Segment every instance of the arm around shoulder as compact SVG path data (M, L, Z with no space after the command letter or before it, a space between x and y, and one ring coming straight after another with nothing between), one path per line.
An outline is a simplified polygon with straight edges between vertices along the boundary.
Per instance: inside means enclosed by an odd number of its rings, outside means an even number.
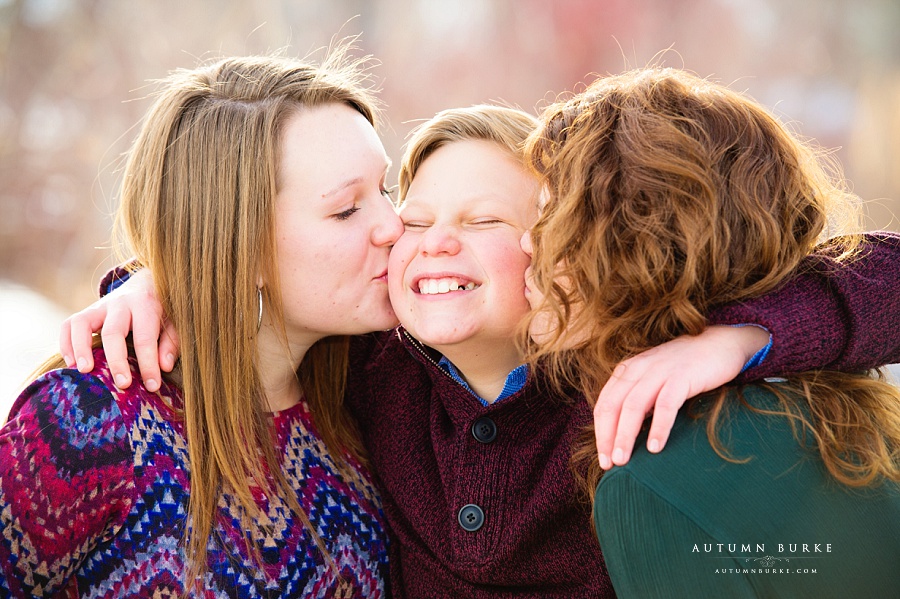
M742 303L723 306L709 316L713 324L753 323L766 327L773 334L773 346L762 364L745 372L741 380L754 380L770 376L820 368L848 371L865 370L900 361L900 234L888 232L866 233L856 256L839 263L831 253L821 252L810 255L802 264L797 274L783 287L763 296Z

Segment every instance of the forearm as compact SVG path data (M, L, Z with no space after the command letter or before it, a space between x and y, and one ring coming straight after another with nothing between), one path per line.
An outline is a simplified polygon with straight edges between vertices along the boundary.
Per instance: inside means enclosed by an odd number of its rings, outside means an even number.
M742 373L741 379L748 380L818 368L827 368L848 371L866 370L888 363L900 362L900 235L893 233L868 233L858 257L848 263L839 263L828 255L814 254L804 262L799 273L780 289L761 297L719 308L710 315L711 324L753 323L766 327L773 334L773 345L763 363Z

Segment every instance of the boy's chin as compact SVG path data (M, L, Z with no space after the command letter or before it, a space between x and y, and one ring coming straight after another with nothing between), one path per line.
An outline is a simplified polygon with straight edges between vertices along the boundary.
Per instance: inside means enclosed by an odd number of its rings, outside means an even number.
M446 347L453 346L471 339L478 332L476 328L468 329L461 329L457 326L421 327L400 322L404 327L415 339L424 344L440 351L442 347Z

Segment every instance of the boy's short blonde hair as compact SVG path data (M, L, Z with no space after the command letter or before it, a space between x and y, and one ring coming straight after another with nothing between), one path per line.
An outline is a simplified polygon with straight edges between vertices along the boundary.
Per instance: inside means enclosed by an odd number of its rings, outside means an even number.
M519 163L525 164L524 147L525 140L539 126L536 118L518 109L493 105L477 105L472 107L443 110L413 130L403 157L399 174L399 191L398 204L402 206L410 185L417 171L427 157L441 147L452 142L479 140L492 142L510 152Z

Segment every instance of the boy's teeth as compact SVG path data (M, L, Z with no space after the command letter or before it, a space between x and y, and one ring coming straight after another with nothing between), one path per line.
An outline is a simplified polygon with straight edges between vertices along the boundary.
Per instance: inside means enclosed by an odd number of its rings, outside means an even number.
M472 290L476 288L475 282L470 282L462 287L457 279L443 278L445 279L423 279L418 282L420 294L444 294L452 291L465 290Z

